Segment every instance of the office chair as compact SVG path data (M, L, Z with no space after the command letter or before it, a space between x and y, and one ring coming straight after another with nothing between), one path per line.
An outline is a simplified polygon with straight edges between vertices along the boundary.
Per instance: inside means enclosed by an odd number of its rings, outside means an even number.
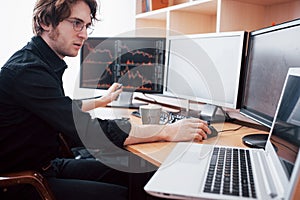
M31 185L36 189L43 200L54 200L55 198L45 178L39 173L35 171L23 171L19 172L13 173L0 174L0 187L5 189L6 187L23 184L29 184Z
M22 184L29 184L33 186L37 191L42 199L45 200L55 200L54 194L52 192L48 184L46 179L38 172L33 170L26 170L28 171L24 171L9 173L0 174L0 188L5 188L10 186L14 186ZM74 157L74 156L69 147L68 143L64 137L60 132L59 136L60 146L60 152L63 157L65 157L69 158Z

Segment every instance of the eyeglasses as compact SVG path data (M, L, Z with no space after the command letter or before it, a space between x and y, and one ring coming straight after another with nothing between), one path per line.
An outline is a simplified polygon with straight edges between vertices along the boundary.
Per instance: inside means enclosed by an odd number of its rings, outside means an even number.
M77 32L81 32L83 29L85 27L87 31L88 35L92 34L93 30L94 30L91 24L86 24L82 21L78 19L64 19L67 21L73 24L73 29Z

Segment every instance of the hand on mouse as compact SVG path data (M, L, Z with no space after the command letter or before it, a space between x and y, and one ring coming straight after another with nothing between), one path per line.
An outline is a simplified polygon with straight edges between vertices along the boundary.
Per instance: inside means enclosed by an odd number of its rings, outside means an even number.
M211 132L209 128L208 129L208 124L204 121L197 118L186 118L188 119L183 119L176 122L172 124L168 124L165 131L167 135L167 141L188 141L192 140L201 141L207 138L207 133L210 134Z

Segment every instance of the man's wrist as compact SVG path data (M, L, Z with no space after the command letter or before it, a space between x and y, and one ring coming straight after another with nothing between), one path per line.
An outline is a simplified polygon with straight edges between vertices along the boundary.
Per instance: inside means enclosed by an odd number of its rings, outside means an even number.
M100 97L102 98L99 98L95 100L96 102L95 103L96 107L105 107L109 102L105 100L105 97Z
M167 125L162 125L165 127L159 132L159 136L160 140L165 141L171 141L172 129L171 125L169 124L165 124Z

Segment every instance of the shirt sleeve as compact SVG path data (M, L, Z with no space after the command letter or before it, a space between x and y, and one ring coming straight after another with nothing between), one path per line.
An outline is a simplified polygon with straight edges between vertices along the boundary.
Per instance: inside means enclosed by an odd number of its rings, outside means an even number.
M89 113L84 112L80 109L82 105L81 101L74 101L64 95L64 92L61 84L50 71L40 66L33 66L27 68L16 77L14 89L15 89L14 96L15 100L25 109L30 110L30 112L49 124L55 130L64 134L65 135L76 144L80 143L90 148L106 148L113 144L123 149L123 144L128 135L131 127L129 122L125 122L116 120L108 120L92 119Z
M74 103L78 105L79 108L82 108L82 103L83 105L82 100L73 100Z
M117 146L119 147L123 146L125 140L128 136L131 129L131 125L129 121L127 120L120 119L110 120L102 120L98 119L99 121L99 123L104 123L103 122L108 124L105 134L109 139L111 141Z

